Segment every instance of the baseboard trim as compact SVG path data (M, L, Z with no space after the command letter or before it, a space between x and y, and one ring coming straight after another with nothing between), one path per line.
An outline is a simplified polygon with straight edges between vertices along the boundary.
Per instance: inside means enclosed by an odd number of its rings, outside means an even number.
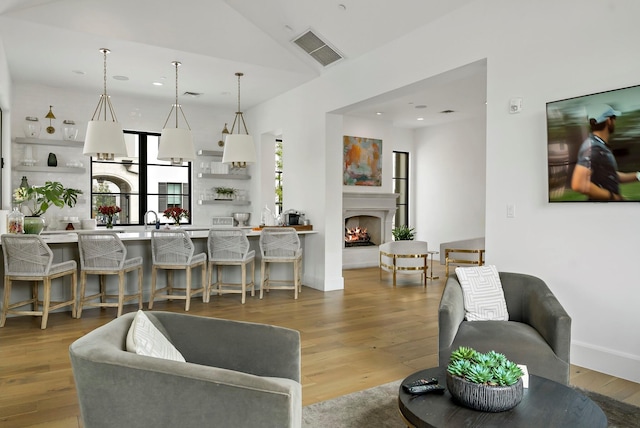
M577 341L572 341L571 348L571 363L575 365L604 373L634 382L640 383L640 360L637 356Z

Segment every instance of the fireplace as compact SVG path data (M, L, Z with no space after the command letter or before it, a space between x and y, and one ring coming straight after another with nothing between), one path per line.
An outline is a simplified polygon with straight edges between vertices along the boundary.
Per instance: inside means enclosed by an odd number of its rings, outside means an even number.
M366 215L354 216L345 219L345 248L350 247L373 246L379 245L380 241L381 219L378 217Z
M392 240L393 217L396 210L396 202L397 194L363 193L343 193L344 246L343 251L343 268L356 268L377 266L379 259L378 245Z

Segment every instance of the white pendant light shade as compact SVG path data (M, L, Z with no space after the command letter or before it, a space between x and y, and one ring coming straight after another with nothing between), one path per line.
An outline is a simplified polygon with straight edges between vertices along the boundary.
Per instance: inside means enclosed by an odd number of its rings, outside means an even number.
M222 164L229 164L234 168L245 168L248 164L256 163L256 156L255 147L253 143L253 138L249 135L244 118L243 114L240 108L240 79L244 74L239 72L235 74L238 79L238 106L230 134L226 135L222 160ZM238 126L238 133L234 134L236 122ZM244 134L241 134L240 126L244 127Z
M106 85L107 79L106 62L107 54L110 53L109 49L101 48L99 52L103 53L104 61L104 75L103 80L104 89L92 118L87 127L87 131L84 144L83 154L89 156L96 157L101 160L113 160L115 156L122 157L127 157L127 151L122 127L118 122L108 94Z
M246 164L252 164L256 162L256 154L252 136L247 134L230 134L226 136L223 155L222 159L222 163L242 166L246 166Z
M178 67L182 64L178 61L173 61L172 64L175 68L175 104L173 104L162 131L159 146L157 160L169 161L175 165L179 165L186 161L191 161L195 160L195 152L191 130L185 116L181 106L178 102ZM179 112L180 112L188 129L179 127ZM173 128L167 126L173 115L175 118L175 127Z
M191 130L187 129L179 128L164 128L161 133L157 158L160 160L170 161L174 164L181 164L182 162L195 160L195 152Z
M115 156L124 157L128 156L122 127L118 122L99 120L92 120L88 122L86 137L83 150L84 155L106 160L112 160Z

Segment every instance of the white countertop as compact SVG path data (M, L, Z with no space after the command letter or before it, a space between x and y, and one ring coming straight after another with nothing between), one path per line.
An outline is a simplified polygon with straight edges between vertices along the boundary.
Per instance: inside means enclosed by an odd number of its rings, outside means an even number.
M93 231L102 232L115 231L122 241L146 241L151 239L151 229L144 231L135 231L127 232L125 228L114 228L110 230L101 228ZM72 243L77 242L77 232L82 232L82 230L76 231L68 231L48 231L41 234L44 241L48 243ZM209 228L203 228L195 226L187 226L182 229L187 231L191 238L198 239L208 238L208 234ZM260 236L260 231L254 231L250 226L246 228L246 236L250 238ZM299 235L317 234L319 232L311 230L312 231L298 231Z

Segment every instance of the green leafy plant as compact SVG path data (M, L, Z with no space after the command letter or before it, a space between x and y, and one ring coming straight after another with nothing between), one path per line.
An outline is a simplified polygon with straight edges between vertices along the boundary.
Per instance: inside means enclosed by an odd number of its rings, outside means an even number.
M56 206L62 209L65 205L71 208L76 205L78 196L83 193L80 189L66 188L59 182L48 181L42 186L20 187L14 190L13 196L16 203L21 204L25 204L32 216L41 216L52 206Z
M447 370L451 375L463 378L472 383L483 384L497 386L507 386L515 384L523 374L522 370L514 363L508 360L505 355L494 351L486 353L480 353L472 348L464 347L460 347L451 354Z
M236 189L228 187L215 187L214 190L217 194L221 195L232 196L236 193Z
M414 238L414 228L410 228L406 225L402 225L402 226L397 227L392 230L392 234L395 241L406 240L413 240Z

